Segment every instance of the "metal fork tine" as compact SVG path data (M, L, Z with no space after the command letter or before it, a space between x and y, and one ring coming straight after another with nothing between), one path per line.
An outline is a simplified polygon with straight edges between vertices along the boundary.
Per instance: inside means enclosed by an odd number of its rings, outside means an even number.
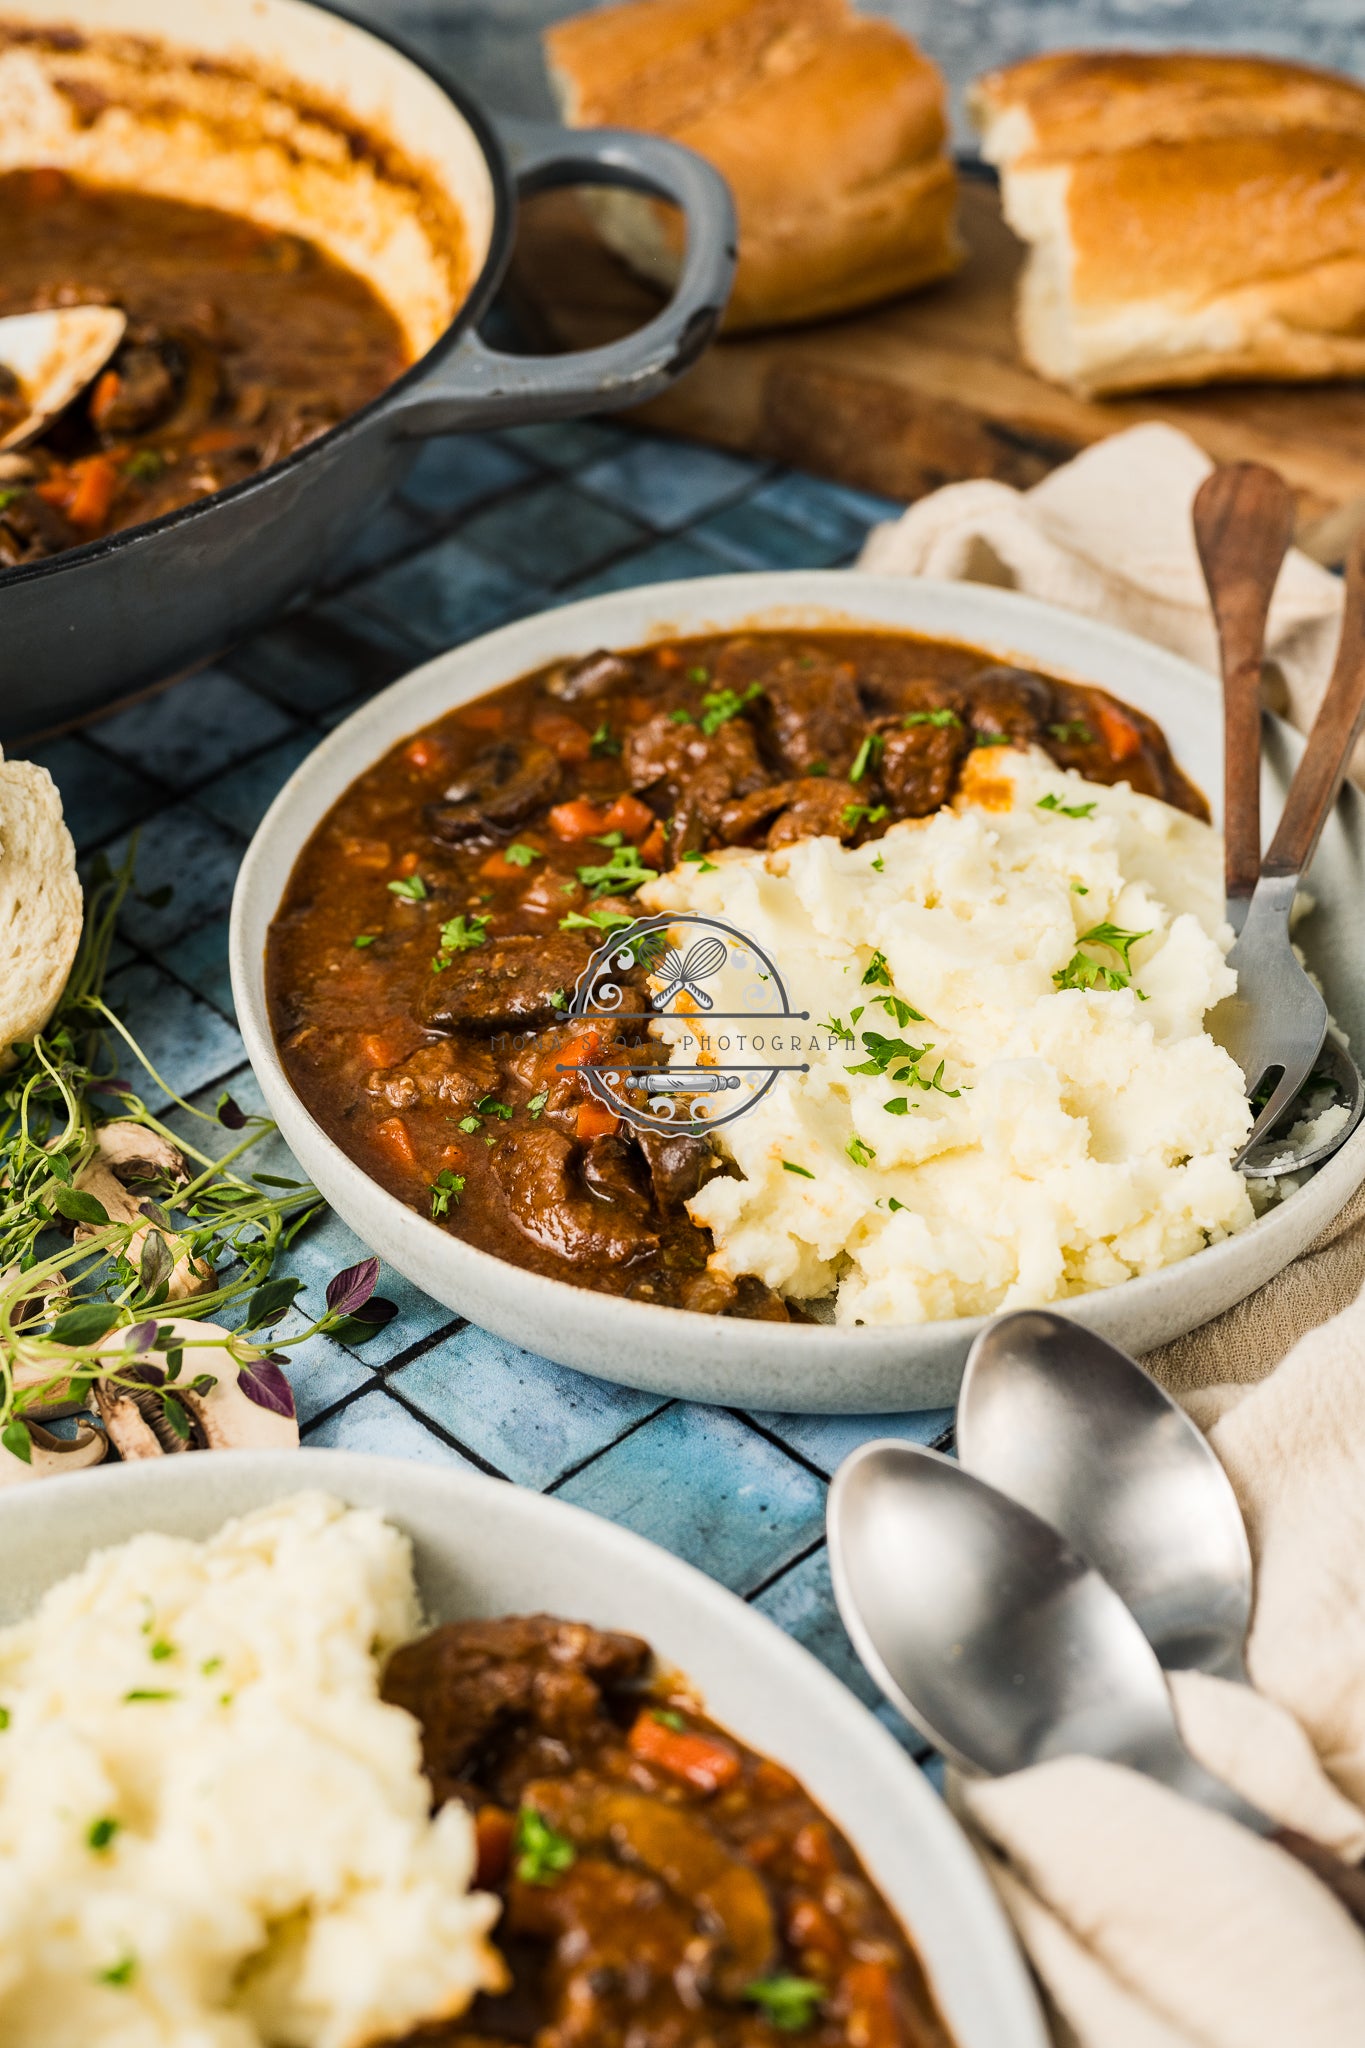
M1311 1073L1314 1062L1309 1061L1307 1071L1300 1071L1300 1062L1286 1068L1269 1101L1259 1114L1241 1151L1233 1163L1239 1167L1251 1148L1270 1132L1301 1092Z

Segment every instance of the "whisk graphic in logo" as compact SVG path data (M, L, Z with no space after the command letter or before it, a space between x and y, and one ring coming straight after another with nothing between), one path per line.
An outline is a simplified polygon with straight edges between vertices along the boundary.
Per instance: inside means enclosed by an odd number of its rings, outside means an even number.
M654 1131L700 1133L744 1114L787 1071L807 1071L804 1053L818 1047L809 1030L809 1012L793 1012L778 967L752 939L734 927L692 912L641 918L611 932L594 954L566 1006L562 1069L578 1071L593 1094L627 1123Z

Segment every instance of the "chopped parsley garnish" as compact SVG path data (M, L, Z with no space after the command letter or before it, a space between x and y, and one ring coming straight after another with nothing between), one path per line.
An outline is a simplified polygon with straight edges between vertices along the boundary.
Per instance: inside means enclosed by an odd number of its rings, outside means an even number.
M558 922L561 930L579 929L603 932L635 923L635 919L627 913L597 907L585 914L572 910Z
M429 893L425 883L419 875L415 873L409 876L390 880L387 885L389 891L404 900L414 902L426 901Z
M860 1075L883 1076L902 1085L916 1087L926 1092L933 1090L955 1099L961 1091L943 1086L945 1063L941 1058L933 1074L926 1074L921 1064L933 1047L931 1042L917 1048L900 1039L892 1039L876 1031L860 1034L869 1057L863 1062L847 1068L847 1072Z
M883 872L885 865L884 856L879 853L870 863L873 870L879 873Z
M123 465L125 475L135 481L145 482L154 480L159 477L166 465L164 457L154 449L144 448L135 451Z
M457 954L485 944L489 927L492 921L491 914L461 914L442 924L440 931L440 950L432 959L432 973L440 973L449 967Z
M126 1954L117 1962L97 1974L97 1982L115 1988L125 1988L132 1983L137 1971L137 1959L131 1952Z
M590 751L593 756L602 757L618 757L622 751L622 743L614 734L609 723L604 720L592 734L590 740Z
M95 1852L103 1852L110 1846L115 1836L119 1832L121 1824L115 1817L101 1816L91 1823L86 1836L87 1845Z
M484 1116L491 1116L505 1120L511 1120L514 1111L508 1106L490 1095L486 1095L475 1104L477 1111Z
M874 996L873 1002L893 1015L898 1026L903 1029L911 1021L919 1022L927 1021L924 1014L894 994ZM854 1013L855 1024L861 1011Z
M912 728L918 726L928 726L942 729L962 726L962 720L956 712L947 706L932 710L919 710L908 713L903 717L901 723L904 728Z
M535 859L543 857L539 850L524 842L513 842L504 849L502 856L504 861L519 868L527 868Z
M815 1177L814 1173L805 1167L785 1159L781 1163L784 1170L790 1173L813 1181Z
M567 997L566 992L562 987L550 993L549 1000L551 1008L562 1011L567 1008Z
M149 1656L155 1661L167 1661L175 1655L175 1644L163 1637L157 1637L149 1646Z
M360 934L353 939L353 946L358 949L366 948L374 944L378 935L374 934Z
M0 1706L0 1732L7 1730L10 1724L10 1713L7 1707Z
M538 1118L548 1102L548 1090L542 1090L532 1097L527 1104L528 1111L533 1121Z
M882 986L888 988L892 988L892 977L884 954L880 949L876 949L861 979L864 986Z
M644 883L658 878L658 872L643 863L639 846L622 845L613 849L610 860L604 863L580 866L577 870L578 881L598 896L611 893L629 893Z
M1088 895L1089 891L1087 886L1079 882L1073 882L1071 886L1072 892L1082 896Z
M698 866L699 872L703 874L717 871L716 863L709 860L702 851L690 851L683 854L682 858L683 864L693 864Z
M974 747L979 748L1003 747L1011 745L1011 736L1005 733L989 732L984 731L975 733L973 740Z
M573 1842L546 1822L536 1809L528 1805L519 1809L514 1836L515 1874L521 1882L537 1886L548 1886L574 1865L577 1855Z
M862 780L869 770L876 767L884 752L885 742L881 733L869 732L864 738L856 754L849 772L849 780L855 784Z
M869 1145L855 1133L850 1139L845 1149L848 1156L856 1166L867 1167L876 1157L875 1148Z
M888 1196L888 1207L891 1212L898 1212L906 1208L906 1205L897 1198L893 1196Z
M1084 721L1079 720L1050 724L1046 729L1053 739L1062 744L1075 743L1086 745L1094 743L1094 736L1089 726Z
M875 825L885 820L889 814L888 806L881 804L873 806L852 803L842 808L841 817L845 829L851 831L856 830L862 821Z
M1096 809L1096 800L1073 806L1064 805L1055 793L1050 793L1038 801L1036 807L1044 810L1075 819L1089 819Z
M1115 991L1130 987L1132 974L1131 949L1139 940L1151 935L1150 931L1127 931L1109 922L1101 922L1078 936L1077 949L1067 967L1054 973L1053 980L1058 989L1070 989ZM1079 949L1087 945L1099 946L1116 955L1122 964L1118 968L1102 963ZM1142 991L1134 990L1141 1000L1146 999Z
M728 688L709 692L702 698L700 725L704 734L711 737L724 724L740 714L750 703L763 694L763 685L754 681L742 694Z
M745 1987L744 1998L760 2007L771 2024L780 2031L799 2032L809 2027L826 1995L826 1988L816 1980L787 1975L779 1975L752 1982Z
M135 1688L126 1692L123 1697L126 1703L143 1702L161 1702L175 1699L178 1695L172 1690L167 1690L144 1688Z
M653 1709L652 1719L672 1732L677 1733L685 1732L687 1724L682 1714L672 1709Z
M437 1176L435 1181L430 1185L431 1203L431 1216L434 1221L447 1214L452 1204L458 1207L465 1185L465 1177L446 1167Z
M2 513L24 496L28 486L0 489L0 513Z
M470 1114L459 1120L458 1127L463 1133L471 1135L481 1129L481 1119L476 1115Z
M832 1013L825 1021L823 1028L852 1046L854 1040L854 1034L851 1028L845 1025L837 1015Z
M909 1105L908 1098L901 1096L889 1100L883 1104L884 1112L899 1116L908 1114Z
M686 679L695 684L705 684L712 679L708 668L699 665L688 669L686 673Z
M819 778L828 777L830 773L829 763L823 759L818 759L809 765L807 772L810 776Z
M667 714L669 722L682 725L692 725L694 721L691 713L685 707L676 707Z

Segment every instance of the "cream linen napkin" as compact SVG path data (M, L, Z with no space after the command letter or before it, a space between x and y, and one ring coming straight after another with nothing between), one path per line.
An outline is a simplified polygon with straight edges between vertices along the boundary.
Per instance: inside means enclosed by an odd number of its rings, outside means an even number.
M1128 629L1217 673L1216 638L1192 535L1191 504L1212 463L1187 435L1154 421L1101 441L1024 493L986 479L951 485L912 505L899 520L873 530L857 566L863 571L911 574L1005 586ZM1143 1361L1160 1379L1177 1390L1264 1377L1299 1337L1354 1300L1365 1283L1365 1196L1362 1191L1296 1264L1228 1314ZM1275 707L1306 731L1315 713L1335 654L1342 600L1340 580L1292 549L1278 583L1270 616L1267 651L1280 680ZM1352 766L1356 779L1365 784L1364 741Z
M1058 2042L1075 2048L1358 2048L1365 2039L1365 1939L1329 1894L1278 1848L1130 1772L1086 1759L1065 1759L995 1782L953 1787L1049 1998ZM1247 1660L1256 1692L1195 1674L1177 1675L1173 1686L1185 1739L1203 1762L1263 1809L1357 1860L1365 1853L1365 1298L1300 1340L1278 1369L1258 1386L1210 1388L1190 1400L1238 1492L1256 1560L1256 1607Z

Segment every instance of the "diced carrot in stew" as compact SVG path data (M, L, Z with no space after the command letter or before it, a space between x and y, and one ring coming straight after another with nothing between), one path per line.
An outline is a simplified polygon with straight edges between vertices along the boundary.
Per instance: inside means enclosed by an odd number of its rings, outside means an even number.
M822 1823L811 1822L801 1828L794 1838L793 1847L797 1859L807 1867L826 1875L832 1874L837 1866L828 1830Z
M648 1708L636 1718L627 1741L633 1754L683 1780L697 1790L708 1793L718 1791L735 1782L742 1770L739 1755L728 1743L694 1730L675 1731L667 1726Z
M645 865L657 868L662 868L665 856L666 843L662 825L657 823L641 844L640 851L642 860Z
M88 409L91 420L98 428L117 399L122 387L122 380L118 372L110 368L102 373L95 384L90 400Z
M243 445L244 435L241 426L224 426L207 428L194 435L187 444L189 452L193 455L211 455L239 448Z
M902 2036L896 2012L889 1967L881 1962L861 1961L851 1964L841 1977L841 1989L846 2009L845 2038L849 2048L901 2048Z
M409 1171L414 1171L418 1163L409 1127L401 1117L392 1117L375 1126L375 1138L394 1163Z
M80 464L77 484L66 513L73 526L93 532L105 524L117 493L120 480L118 471L106 457L95 456Z
M787 1914L785 1933L792 1946L805 1953L816 1953L832 1960L840 1956L844 1945L839 1927L825 1907L817 1899L797 1898Z
M1094 710L1106 747L1115 761L1127 760L1140 751L1142 743L1141 733L1133 721L1117 709L1097 699Z
M605 830L605 813L586 799L576 798L553 807L548 814L548 823L558 838L565 841L594 836Z
M502 729L506 720L506 712L503 706L495 704L480 704L476 703L463 710L459 715L459 722L467 728L477 731L497 731Z
M475 1822L476 1856L475 1886L483 1891L499 1886L508 1873L515 1823L511 1814L496 1806L486 1805L478 1809Z
M68 175L58 167L41 166L28 170L26 178L26 192L30 203L37 204L53 203L65 195L69 184Z
M419 855L413 851L408 851L400 857L397 863L397 873L399 877L408 878L415 872L419 862Z
M552 750L560 761L569 764L580 764L588 760L591 754L591 737L586 728L576 720L566 714L544 710L534 717L531 726L532 739Z
M598 1137L614 1135L619 1128L620 1118L596 1099L580 1103L576 1119L576 1135L580 1142Z
M799 1783L784 1767L769 1759L764 1758L756 1765L754 1777L755 1788L767 1797L791 1796L799 1790Z
M382 871L391 864L391 849L386 841L349 837L342 840L340 850L343 858L352 866L365 870Z
M385 1068L394 1064L400 1056L399 1048L380 1032L368 1032L359 1039L359 1047L362 1057L371 1068Z
M418 736L404 750L404 758L410 766L419 771L424 771L441 764L444 758L444 751L437 742L426 736Z
M619 830L629 839L637 842L654 829L656 821L648 805L634 795L624 794L615 799L605 814L604 829L608 831Z
M625 708L627 720L632 724L641 724L650 719L660 707L656 700L642 695L633 695L626 700Z
M559 1052L558 1063L567 1066L581 1066L593 1060L601 1046L601 1034L594 1030L589 1030L575 1037Z
M654 661L658 666L671 670L682 666L687 657L681 650L672 646L662 645L651 650Z

